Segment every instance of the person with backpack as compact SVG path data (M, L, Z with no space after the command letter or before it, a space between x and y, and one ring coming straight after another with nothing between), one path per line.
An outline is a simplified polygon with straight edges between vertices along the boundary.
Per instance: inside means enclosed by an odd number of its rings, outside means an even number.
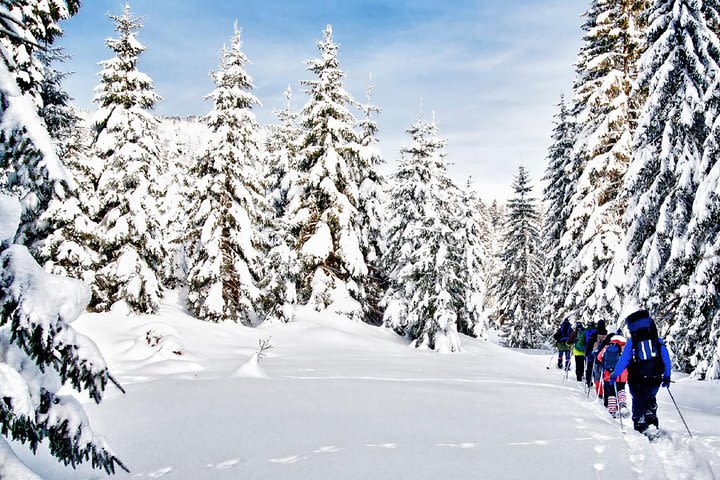
M659 427L656 397L660 386L669 387L671 381L672 365L668 350L659 335L654 321L647 310L633 308L634 312L627 316L625 320L630 336L619 360L609 379L611 384L617 382L623 371L628 370L628 386L633 400L632 405L632 416L635 430L647 434L650 426Z
M586 340L585 334L586 330L581 321L577 321L575 326L569 338L567 343L572 346L572 352L575 362L575 370L577 381L580 382L583 380L584 368L584 363Z
M570 365L570 356L571 348L567 343L573 328L568 318L565 318L558 329L556 331L553 337L556 342L556 346L558 353L557 368L559 369L563 368L563 356L565 359L564 369L569 371Z
M604 320L599 320L596 325L591 324L588 328L585 334L586 335L585 356L585 379L587 388L591 388L593 383L593 371L596 360L596 354L598 353L594 348L599 335L607 335L606 324Z
M627 342L623 336L619 335L613 335L610 341L599 353L597 358L603 372L604 405L613 418L626 407L626 395L625 388L628 378L628 373L625 369L616 379L614 385L610 383L610 379L620 359Z

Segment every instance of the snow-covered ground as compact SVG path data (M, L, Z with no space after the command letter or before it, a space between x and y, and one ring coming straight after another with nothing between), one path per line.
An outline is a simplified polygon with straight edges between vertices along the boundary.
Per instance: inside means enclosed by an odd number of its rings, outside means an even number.
M720 384L681 380L672 387L697 440L691 442L666 392L660 394L660 426L670 434L652 444L636 433L621 434L619 423L611 419L596 401L588 400L578 382L563 380L560 371L547 369L548 353L511 351L488 342L463 337L464 353L444 355L410 349L404 341L389 331L325 315L303 312L296 323L251 329L232 324L208 324L189 317L173 302L167 302L157 316L123 316L121 312L83 315L73 326L97 341L112 370L128 390L126 396L113 390L101 405L86 404L95 429L104 434L132 474L117 474L117 478L213 479L396 479L664 479L720 479ZM106 475L84 467L75 471L58 465L44 450L35 457L24 447L12 444L19 456L44 478L52 480L102 478ZM259 340L270 336L274 346L258 365L251 360Z

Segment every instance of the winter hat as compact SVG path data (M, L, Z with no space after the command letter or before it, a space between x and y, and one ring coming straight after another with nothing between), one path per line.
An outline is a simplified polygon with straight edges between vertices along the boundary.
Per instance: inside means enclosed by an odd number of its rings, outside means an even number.
M624 336L620 335L614 335L611 340L611 343L615 343L620 345L624 345L627 343L627 339Z
M607 333L606 324L607 323L603 320L599 320L597 323L597 329L599 333L604 334L602 333Z

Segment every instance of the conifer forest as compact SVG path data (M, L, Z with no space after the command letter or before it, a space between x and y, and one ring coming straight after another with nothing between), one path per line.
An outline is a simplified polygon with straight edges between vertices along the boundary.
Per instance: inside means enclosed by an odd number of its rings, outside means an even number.
M229 35L210 52L171 52L187 64L210 72L206 92L183 92L205 105L196 115L160 114L157 108L170 99L147 72L154 46L145 32L162 17L141 15L150 0L104 2L106 16L87 0L0 0L0 398L0 479L135 478L391 479L557 478L573 470L576 478L714 479L720 475L720 69L720 2L713 0L593 0L550 2L521 1L517 8L549 12L548 29L562 8L580 14L572 43L577 57L564 60L563 77L574 79L538 102L548 107L545 158L498 158L475 164L452 149L456 130L443 131L446 105L417 98L401 112L410 120L395 133L384 128L383 82L343 58L347 48L364 48L362 37L343 35L356 9L392 26L391 9L436 12L438 19L455 8L414 0L403 6L356 0L337 6L306 4L307 12L344 11L336 22L331 14L314 28L315 44L288 46L288 55L307 51L302 78L272 78L290 86L274 93L282 105L264 96L266 82L245 47L275 38L246 23L242 2L197 7L196 0L180 0L172 18L199 7L187 35L199 35L207 18ZM624 390L607 403L608 392L592 382L603 332L640 344L633 325L638 311L652 319L654 337L670 357L652 415L644 415L629 365L632 414L623 420ZM69 94L77 66L63 39L88 23L111 33L97 62L91 109ZM506 197L479 187L495 178L492 165L514 172L499 181ZM269 7L269 17L299 7L281 0ZM653 419L661 435L644 439L644 421ZM392 152L384 139L395 134L402 146ZM161 31L174 36L181 27L168 20ZM466 3L493 11L495 1ZM288 12L288 26L308 27ZM366 88L350 93L361 77ZM447 87L456 81L448 65ZM233 9L228 18L212 9ZM562 334L565 319L574 336Z

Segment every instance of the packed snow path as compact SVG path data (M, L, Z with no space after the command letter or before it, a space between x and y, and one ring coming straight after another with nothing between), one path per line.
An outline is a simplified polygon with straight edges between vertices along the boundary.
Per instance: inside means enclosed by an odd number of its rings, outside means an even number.
M720 385L682 381L674 389L698 440L691 443L666 394L661 395L660 424L671 434L652 445L643 437L628 431L625 435L597 402L588 401L577 381L563 382L561 372L546 369L548 355L522 353L464 337L465 352L447 356L413 350L389 331L312 314L293 324L249 329L238 326L200 323L168 304L158 316L124 317L120 314L85 315L74 326L97 341L111 367L128 389L127 395L111 394L100 406L86 405L93 423L132 471L115 478L240 479L496 479L531 478L535 480L569 477L586 479L714 479L720 471ZM45 451L34 457L24 448L13 445L22 458L44 478L62 480L106 477L85 467L75 471L57 465ZM274 347L258 365L250 361L259 338L271 337Z

